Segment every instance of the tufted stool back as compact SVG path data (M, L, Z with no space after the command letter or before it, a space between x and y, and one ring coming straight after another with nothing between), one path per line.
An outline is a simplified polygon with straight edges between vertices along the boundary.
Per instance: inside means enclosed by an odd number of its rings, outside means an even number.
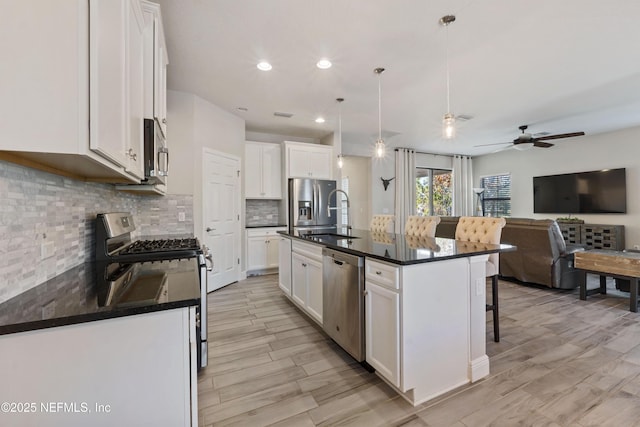
M460 217L459 221L456 228L455 239L463 241L485 243L500 244L502 229L506 223L505 218L481 217ZM490 255L487 264L486 276L490 276L497 275L499 271L499 255L496 253Z
M435 237L436 228L440 221L440 216L408 216L405 226L405 235L409 236L424 237Z
M455 240L473 243L479 243L500 244L502 229L506 223L505 218L479 217L460 217L456 227ZM494 339L495 343L500 341L499 325L499 308L498 287L499 257L498 253L490 254L486 266L486 276L491 278L492 304L486 304L486 311L492 311L493 319Z
M393 233L394 229L395 215L374 215L370 224L370 231L375 232L382 232Z

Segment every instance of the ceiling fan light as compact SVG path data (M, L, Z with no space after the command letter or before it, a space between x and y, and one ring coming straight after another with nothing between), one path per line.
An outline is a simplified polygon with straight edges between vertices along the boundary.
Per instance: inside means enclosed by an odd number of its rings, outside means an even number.
M455 116L451 113L446 113L443 117L443 122L442 135L444 139L450 140L455 138L456 134L455 120Z
M534 146L533 142L526 142L524 143L514 144L513 148L519 151L526 151L532 149Z
M383 158L385 157L386 149L385 143L383 139L380 138L376 140L375 147L375 156L378 158Z

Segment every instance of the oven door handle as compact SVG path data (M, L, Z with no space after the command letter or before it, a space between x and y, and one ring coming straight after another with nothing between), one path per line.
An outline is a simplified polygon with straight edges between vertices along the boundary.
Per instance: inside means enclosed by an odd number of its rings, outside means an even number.
M211 250L205 245L203 245L203 250L205 257L206 270L209 272L213 271L214 263L214 262Z

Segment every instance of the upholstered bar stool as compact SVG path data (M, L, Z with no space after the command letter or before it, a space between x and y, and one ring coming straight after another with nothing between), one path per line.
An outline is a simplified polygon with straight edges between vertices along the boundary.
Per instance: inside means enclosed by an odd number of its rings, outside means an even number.
M375 232L381 232L394 233L394 225L395 219L394 215L374 215L370 224L370 231Z
M502 229L506 223L505 218L477 217L460 217L459 221L456 228L455 239L461 241L500 244ZM486 276L492 278L492 305L486 304L486 311L492 311L494 328L494 341L498 343L500 339L499 330L499 314L498 291L499 253L490 254L486 266Z
M409 236L424 237L435 237L436 228L440 221L440 216L408 216L405 226L405 235Z

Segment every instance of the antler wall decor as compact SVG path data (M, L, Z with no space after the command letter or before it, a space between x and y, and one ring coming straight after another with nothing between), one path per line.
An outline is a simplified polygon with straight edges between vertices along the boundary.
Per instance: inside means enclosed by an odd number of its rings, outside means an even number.
M385 192L386 191L390 183L395 177L393 177L389 179L385 179L381 177L380 178L382 181Z

